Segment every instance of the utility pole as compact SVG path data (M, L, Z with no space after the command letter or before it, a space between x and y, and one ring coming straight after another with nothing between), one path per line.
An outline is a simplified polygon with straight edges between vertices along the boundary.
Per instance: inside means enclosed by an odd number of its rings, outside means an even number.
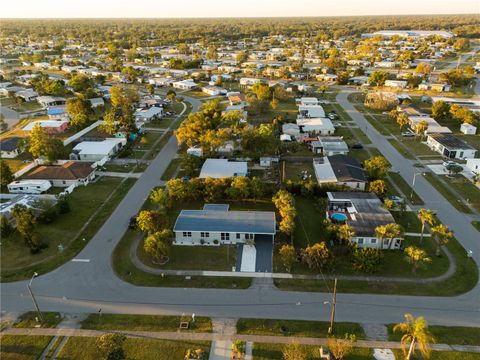
M330 326L328 330L328 334L332 334L333 333L333 329L335 317L336 296L337 280L337 278L335 278L334 282L334 286L332 298L331 309L331 313Z
M42 313L39 308L38 304L34 295L32 289L31 285L33 280L37 275L38 277L38 273L35 272L32 277L30 281L27 285L27 288L31 297L37 312L40 320L43 324L44 320L44 318Z

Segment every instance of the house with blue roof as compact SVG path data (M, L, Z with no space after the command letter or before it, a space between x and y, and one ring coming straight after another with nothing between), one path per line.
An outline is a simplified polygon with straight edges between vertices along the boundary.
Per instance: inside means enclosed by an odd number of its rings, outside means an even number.
M259 239L273 241L276 230L276 226L275 213L266 211L231 211L228 204L205 204L203 209L199 210L182 210L177 219L173 229L175 236L174 244L179 245L209 245L232 244L239 244L244 243L248 240L255 240Z

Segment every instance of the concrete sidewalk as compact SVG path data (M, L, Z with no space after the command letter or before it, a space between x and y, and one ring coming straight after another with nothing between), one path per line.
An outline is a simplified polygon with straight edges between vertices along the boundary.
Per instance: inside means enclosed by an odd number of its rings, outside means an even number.
M35 336L64 336L87 337L96 337L110 333L120 333L130 338L156 339L173 340L193 340L216 341L219 347L225 348L227 342L230 342L230 348L226 350L231 349L231 342L238 339L243 341L255 343L271 343L286 344L294 341L300 344L318 346L327 345L327 338L297 337L279 336L249 335L209 333L177 332L126 331L119 331L113 330L109 331L57 328L9 328L1 332L0 337L3 335L16 335L20 336L24 335ZM401 344L398 342L388 341L358 340L354 347L369 348L378 348L401 349ZM480 353L480 346L439 344L432 344L432 350L439 351L450 351Z

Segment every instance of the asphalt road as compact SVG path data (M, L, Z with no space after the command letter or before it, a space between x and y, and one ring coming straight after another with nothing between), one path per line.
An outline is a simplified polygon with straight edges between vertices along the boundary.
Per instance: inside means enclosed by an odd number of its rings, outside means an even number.
M114 275L111 265L111 253L126 230L130 216L138 211L152 188L158 184L161 175L175 155L177 147L176 140L172 137L99 231L77 257L89 262L69 262L57 269L34 280L33 287L42 310L78 313L103 311L117 313L159 314L188 313L216 317L242 317L329 320L330 306L324 302L330 300L330 294L279 291L267 282L258 281L248 290L138 287L124 282ZM405 312L426 316L430 323L451 325L480 326L479 290L478 286L473 292L452 298L400 296L342 294L337 295L337 321L387 323L401 321ZM445 207L440 213L441 220L456 230L461 242L474 250L475 258L479 264L478 233L473 233L468 220L445 202L427 183L419 179L418 192L428 200L428 206L437 209ZM3 313L33 310L33 306L26 287L27 281L1 284L1 307ZM367 127L370 137L407 179L412 175L413 168L398 154L389 145L346 101L347 94L341 93L338 99L357 121ZM198 100L185 98L193 103L194 111L199 104Z

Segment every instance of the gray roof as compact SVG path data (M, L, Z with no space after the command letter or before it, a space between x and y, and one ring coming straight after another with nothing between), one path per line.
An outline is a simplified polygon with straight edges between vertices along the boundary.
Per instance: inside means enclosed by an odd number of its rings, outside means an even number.
M457 149L466 150L473 150L474 148L468 144L454 136L455 135L447 134L443 134L437 133L439 134L430 134L429 136L442 145L448 149L453 150Z
M356 159L346 155L335 155L327 157L328 159L337 179L337 181L356 181L365 182L367 181L363 169Z
M216 211L228 211L229 209L229 204L204 204L203 210Z
M276 231L275 212L253 211L229 211L207 210L182 210L178 217L173 230L175 232L189 231L196 232L222 232L243 233L266 234L274 235Z

